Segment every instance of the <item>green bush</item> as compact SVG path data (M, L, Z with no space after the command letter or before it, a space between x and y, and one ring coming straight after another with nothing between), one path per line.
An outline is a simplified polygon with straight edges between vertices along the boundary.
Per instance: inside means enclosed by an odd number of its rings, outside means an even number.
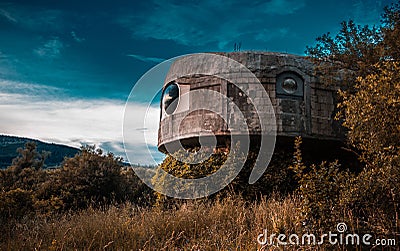
M32 214L34 208L33 195L32 191L23 190L22 188L17 188L12 190L6 191L2 191L0 194L0 223L3 224L9 219L19 219L27 215Z
M340 211L339 206L340 193L347 181L350 175L347 171L341 171L340 166L337 161L329 163L323 162L319 165L312 164L311 166L306 166L303 162L301 149L300 149L302 141L301 137L297 137L295 141L295 145L294 164L290 167L295 173L299 184L297 191L300 195L302 199L300 210L303 216L303 220L311 223L313 227L317 227L323 230L327 230L332 229L333 226L339 222L337 218Z
M257 148L251 148L247 155L239 150L239 146L232 150L234 152L233 157L227 165L239 163L244 161L244 165L240 172L229 185L216 194L209 196L209 198L222 197L234 194L239 194L246 200L255 200L264 196L268 196L275 192L286 195L294 191L296 184L294 178L294 173L288 167L291 162L292 152L282 150L275 152L269 165L265 172L257 182L253 184L248 184L249 176L253 169L254 164L259 153ZM188 179L194 179L207 176L219 170L227 160L229 150L224 148L214 150L210 157L198 164L188 164L177 160L182 159L186 161L193 161L193 159L189 159L187 152L182 150L172 155L168 155L156 170L156 174L153 178L153 184L160 189L174 189L165 180L165 174L161 175L161 169L176 177ZM157 200L157 204L172 204L180 200L169 199L156 192ZM204 152L202 156L196 156L200 159L208 154ZM196 148L189 151L195 152Z
M296 192L301 198L301 207L299 208L304 222L308 222L308 227L312 229L317 229L321 232L332 230L340 222L353 223L352 230L358 232L366 232L378 234L395 235L398 231L399 204L397 200L399 184L398 181L399 174L396 169L384 167L376 168L365 168L359 173L351 172L345 169L336 161L328 163L324 162L318 165L306 166L303 162L300 148L302 139L298 137L295 142L295 149L294 162L291 168L295 173L299 185Z
M147 205L152 203L153 198L149 188L139 180L131 168L122 165L121 158L116 157L111 153L106 154L92 146L83 147L77 155L65 160L61 168L50 170L42 169L45 155L36 153L36 144L29 142L24 149L18 149L20 155L13 161L13 165L4 170L0 170L0 213L3 220L21 217L32 213L47 214L60 213L72 209L82 209L90 206L95 207L107 206L113 203L122 203L128 201L140 205Z

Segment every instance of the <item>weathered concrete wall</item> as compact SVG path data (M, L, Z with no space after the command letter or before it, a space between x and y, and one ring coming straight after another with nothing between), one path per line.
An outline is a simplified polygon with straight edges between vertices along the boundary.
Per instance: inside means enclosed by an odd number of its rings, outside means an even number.
M300 135L307 138L330 140L341 140L343 136L334 120L335 98L335 90L325 86L313 76L314 69L312 63L303 57L287 54L263 52L235 52L233 53L218 53L240 62L254 73L268 94L275 113L278 136L294 137ZM159 149L163 151L163 145L176 140L182 140L199 137L205 135L211 131L221 139L235 133L239 134L244 132L237 132L228 131L226 122L232 122L239 117L228 104L215 106L221 116L211 112L202 110L188 113L181 106L172 114L168 115L163 113L161 117L158 142ZM174 80L180 86L181 94L195 89L207 89L216 91L227 97L235 103L245 115L250 135L256 135L261 133L260 123L254 107L241 90L226 80L218 77L201 75L196 74L183 77L179 77L181 72L199 72L199 62L192 62L183 58L172 65L164 83L164 87ZM199 100L196 96L190 96L186 102L191 108L204 102L213 103L215 98L211 96L205 100ZM292 93L287 93L283 88L283 80L294 79L297 85ZM253 97L258 98L261 104L266 97L254 88ZM235 79L244 83L249 79L245 76L238 74ZM217 72L222 72L226 70L216 65L212 67ZM183 119L179 126L174 122ZM249 92L251 92L252 85L249 85ZM269 113L261 109L261 112Z

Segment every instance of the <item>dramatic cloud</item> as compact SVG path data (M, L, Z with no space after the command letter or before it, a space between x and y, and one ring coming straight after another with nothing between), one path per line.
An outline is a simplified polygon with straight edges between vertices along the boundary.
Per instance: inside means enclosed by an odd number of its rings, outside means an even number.
M2 122L0 126L0 133L27 137L79 147L83 144L94 144L106 150L126 158L123 147L122 125L125 102L110 100L100 100L54 99L48 94L60 91L55 88L48 88L39 85L1 81L0 86L0 117ZM143 139L144 121L135 119L129 124L136 135L127 142L130 151L134 151L133 163L153 164L152 159L144 158L147 148ZM156 151L159 109L140 104L131 104L138 113L144 113L148 108L148 118L146 126L146 134L151 151L155 154L156 159L160 162L162 155ZM26 91L21 92L8 90L11 85ZM43 98L46 93L48 98Z
M166 1L159 4L155 3L155 7L148 11L135 15L120 17L117 21L125 27L130 29L134 38L150 38L164 40L172 40L177 43L189 46L203 46L209 44L216 44L220 49L224 49L228 44L245 36L250 40L259 34L261 25L270 31L267 39L282 35L276 27L273 21L282 16L293 14L298 10L305 6L304 1L282 0L272 0L264 3L256 2L251 2L247 3L240 1L232 1L228 3L221 1L210 1L202 1L201 5L196 2L182 5L172 1ZM269 20L266 23L264 19Z

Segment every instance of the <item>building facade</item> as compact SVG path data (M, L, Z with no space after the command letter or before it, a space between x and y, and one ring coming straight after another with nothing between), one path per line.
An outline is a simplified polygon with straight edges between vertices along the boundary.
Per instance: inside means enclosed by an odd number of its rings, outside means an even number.
M183 145L190 148L199 145L199 138L208 136L210 132L217 138L218 146L224 147L228 145L230 136L233 132L229 130L229 123L237 118L237 114L228 102L215 102L221 96L213 95L201 99L195 95L184 95L197 90L209 90L219 93L235 104L244 115L250 136L256 141L261 132L258 113L263 110L263 106L273 105L276 127L277 147L281 147L290 142L297 136L301 136L312 147L328 146L337 148L344 140L344 130L334 118L336 111L336 91L335 87L325 85L314 75L315 69L313 63L304 57L290 54L266 52L233 52L231 53L215 53L234 60L242 64L254 74L269 97L263 96L257 89L252 90L254 85L249 84L248 91L262 105L258 109L254 107L245 93L232 82L246 82L246 78L241 74L231 74L230 80L222 78L224 69L213 66L213 75L197 74L201 72L202 62L192 62L189 57L183 57L178 59L172 64L166 77L163 88L159 129L158 145L159 151L166 152L166 145L179 141ZM216 104L218 113L204 109L191 110L192 107L200 106L203 102ZM263 99L269 98L269 102L263 103ZM235 132L240 134L245 132Z

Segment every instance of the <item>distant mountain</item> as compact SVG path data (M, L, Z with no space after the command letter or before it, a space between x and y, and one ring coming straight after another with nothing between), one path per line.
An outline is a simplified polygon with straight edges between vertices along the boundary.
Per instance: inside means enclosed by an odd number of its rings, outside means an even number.
M26 138L11 136L4 135L0 135L0 169L4 169L11 165L13 159L18 156L17 149L21 147L22 149L27 141L32 141L36 143L38 152L45 151L51 152L50 156L46 159L45 164L46 168L60 166L65 157L72 157L79 152L79 149L63 145L51 143L46 143L38 140Z

